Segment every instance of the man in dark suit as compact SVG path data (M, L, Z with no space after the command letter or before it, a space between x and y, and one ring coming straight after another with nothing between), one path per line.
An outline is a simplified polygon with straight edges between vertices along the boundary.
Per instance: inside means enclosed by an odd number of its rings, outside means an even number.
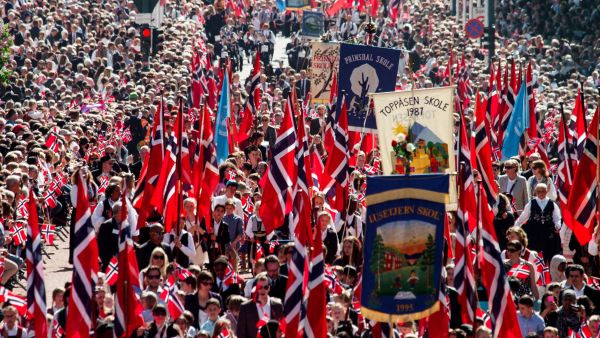
M226 256L220 256L215 262L213 267L214 273L216 280L211 290L212 291L219 294L224 302L227 304L228 298L233 295L241 295L240 285L236 283L230 283L227 279L227 272L228 262Z
M269 296L278 298L282 301L284 300L287 282L287 277L280 274L280 262L276 255L270 255L265 258L265 266L269 280L270 286Z
M213 265L219 256L225 253L225 249L230 243L229 232L228 228L229 226L223 219L225 212L225 206L221 204L216 204L213 211L213 216L212 223L210 227L212 231L210 234L209 249L209 261Z
M572 264L567 267L565 272L568 279L567 282L570 286L566 287L566 289L571 289L575 291L577 297L583 296L587 296L592 303L594 308L593 313L596 314L600 314L600 291L597 290L587 285L584 281L584 269L582 265L576 264Z
M147 267L150 263L150 259L153 250L157 247L161 247L167 254L169 261L173 260L172 252L170 246L167 244L162 242L164 229L160 223L153 223L149 225L149 235L150 239L146 242L136 247L136 256L139 268L141 270Z
M306 72L306 70L301 70L300 73L300 79L296 81L295 85L296 87L296 92L298 99L305 99L307 95L310 91L311 82L308 78Z
M105 271L112 257L118 253L119 233L119 229L122 219L122 215L121 210L122 206L122 202L115 202L112 207L112 217L106 220L100 225L97 238L99 250L99 255L102 262L102 271Z
M246 302L241 305L236 334L238 338L253 338L257 336L257 330L256 323L260 320L266 317L273 320L280 320L283 314L283 306L280 300L269 296L270 285L268 276L264 273L257 274L255 285L256 289L256 300L251 300Z

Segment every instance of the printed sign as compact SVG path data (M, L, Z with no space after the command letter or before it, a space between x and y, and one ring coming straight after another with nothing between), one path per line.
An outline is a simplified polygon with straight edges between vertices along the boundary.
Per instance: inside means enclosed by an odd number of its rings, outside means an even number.
M400 50L361 45L341 44L340 53L338 87L338 98L342 97L344 91L347 106L349 130L354 131L376 130L376 124L374 115L369 113L370 100L369 93L389 92L395 90L396 77L400 55ZM336 112L337 117L341 109L338 105Z
M337 71L339 60L339 44L318 42L310 42L311 54L311 64L309 70L309 76L311 81L311 85L310 89L312 102L317 103L329 103L334 75Z
M306 37L313 38L319 38L323 34L324 28L324 17L323 13L317 12L308 11L304 11L303 14L302 35Z

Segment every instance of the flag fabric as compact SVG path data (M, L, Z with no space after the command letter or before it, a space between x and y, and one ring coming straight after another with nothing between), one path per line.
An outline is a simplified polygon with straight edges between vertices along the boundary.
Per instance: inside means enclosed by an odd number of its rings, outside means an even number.
M476 220L475 222L476 208L474 182L471 165L469 143L463 116L461 115L461 121L459 145L459 188L460 196L456 222L455 267L454 271L455 285L458 295L459 302L461 305L463 322L473 324L475 319L475 312L477 307L473 261L471 250L474 247L470 240L469 233L475 233Z
M106 282L109 286L113 286L117 281L118 277L118 260L117 256L113 256L110 261L106 269L105 274L105 280Z
M570 191L573 184L573 178L575 169L577 165L577 149L571 141L570 135L568 134L569 130L564 112L561 108L560 113L561 117L560 122L558 138L558 157L559 161L557 170L556 181L558 200L561 210L566 210Z
M200 134L200 144L198 148L198 159L195 165L195 185L200 187L196 197L198 201L197 210L197 215L199 220L205 219L206 220L210 219L210 202L214 191L219 181L219 174L217 162L216 148L213 141L214 137L212 126L210 121L210 117L207 107L203 113ZM210 230L210 222L206 222L208 230Z
M514 109L510 117L506 131L502 148L502 159L507 160L514 156L519 156L519 147L521 138L525 132L529 127L529 105L527 98L526 86L521 86L516 99Z
M497 199L498 189L495 183L495 179L492 166L492 158L491 145L489 141L488 135L492 133L486 126L486 118L484 111L479 104L476 110L475 139L475 149L471 149L472 153L474 150L476 157L476 166L479 172L482 182L482 186L486 193L488 200L492 205L496 205ZM490 106L489 101L492 99L488 99L488 107Z
M165 103L161 100L154 117L154 124L152 128L152 137L150 141L150 151L145 161L145 166L147 166L143 191L143 196L138 199L142 202L138 205L134 199L134 205L138 210L138 222L137 227L140 228L144 226L147 218L150 214L153 208L151 202L161 171L161 168L164 161L165 152L164 145L164 124L163 120Z
M238 284L239 280L238 275L231 262L228 262L227 265L225 272L225 275L223 279L223 284L228 287L234 284Z
M223 163L227 158L229 154L229 141L227 125L227 120L230 116L230 104L229 81L229 75L225 74L222 86L216 121L214 142L216 146L217 162L219 164Z
M269 233L283 224L286 216L291 213L293 209L292 190L296 183L297 177L297 168L295 164L296 136L292 119L292 105L291 98L287 99L283 120L278 132L277 138L272 150L273 156L266 175L261 179L260 184L263 189L263 199L273 203L262 203L259 210L259 214L265 226L266 232Z
M570 117L568 130L570 134L570 142L576 150L577 154L576 160L580 160L583 155L587 129L585 115L584 99L584 95L581 87L578 91L578 93L573 111Z
M141 290L139 280L139 270L131 236L131 227L128 223L127 210L126 190L124 190L122 200L122 221L119 227L119 242L118 265L121 270L118 276L116 285L115 304L115 338L131 337L138 327L143 326L142 308L137 291Z
M19 246L25 243L27 238L27 235L25 227L23 225L22 221L15 221L11 229L11 235L13 242L14 246Z
M307 312L302 308L307 286L303 281L308 269L308 261L306 255L306 249L311 237L311 201L310 196L312 175L310 166L308 140L305 132L304 117L298 118L297 131L297 145L295 155L295 163L297 170L297 183L294 187L292 195L293 201L293 211L290 226L290 233L293 233L294 247L291 260L288 264L289 268L284 305L286 336L302 336L302 325L301 327L302 315ZM270 246L274 247L274 241Z
M517 316L516 308L509 287L507 278L492 219L493 217L487 201L487 197L483 189L479 189L478 218L481 228L481 234L483 246L479 251L481 264L481 280L488 293L489 306L494 338L521 338L521 333Z
M181 144L183 117L182 101L180 102L179 109L176 120L167 143L166 151L160 174L155 189L151 203L163 217L164 221L165 232L169 232L177 221L177 199L181 198L177 191L179 186L180 177L177 165L181 159Z
M563 220L571 229L576 236L581 245L585 245L591 239L591 235L594 229L595 216L597 209L597 173L598 129L598 122L600 109L597 109L588 130L583 153L575 173L573 184L568 199L567 209L563 210Z
M527 99L529 107L529 127L524 135L525 145L525 154L529 155L533 153L538 153L542 161L543 159L548 169L550 165L546 149L546 146L541 126L538 122L538 118L536 108L536 103L531 63L529 63L526 72L526 87Z
M27 300L24 298L15 294L11 291L0 285L0 303L10 304L15 307L18 313L21 317L25 317L27 314ZM45 314L44 317L45 319Z
M88 191L86 181L81 170L77 178L77 206L75 215L76 219L74 233L76 246L73 253L73 265L72 288L71 295L69 299L67 318L66 335L69 338L90 338L90 331L96 326L93 322L92 314L93 300L95 288L95 283L99 269L98 258L98 247L95 232L91 222L91 211L89 207Z
M176 279L174 275L171 275L165 284L165 288L168 292L166 300L169 316L175 321L185 310L183 305L177 296L177 291L178 289L176 283Z
M326 306L326 301L327 293L324 281L324 260L323 256L321 228L317 225L313 238L313 246L311 252L311 260L309 272L307 305L306 306L307 309L324 309ZM327 327L326 318L321 311L307 311L306 318L306 325L303 326L307 337L326 337L327 333Z
M324 165L318 151L313 151L310 156L311 170L311 172L313 187L320 189L319 182L321 179L324 169Z
M508 127L508 124L511 117L514 106L515 100L514 92L513 87L509 82L508 73L508 64L505 69L503 83L502 100L500 103L499 112L500 116L499 118L498 139L497 148L501 148L505 138L505 133ZM512 78L514 78L514 63L512 66Z
M341 212L346 210L346 206L348 193L348 183L349 179L348 174L349 163L348 132L347 110L345 100L342 96L340 115L333 127L333 147L329 154L319 186L323 193L330 198L335 197L335 209Z
M27 305L29 318L45 318L46 314L46 297L44 279L44 268L42 254L42 246L36 201L36 197L32 189L29 189L28 207L27 205L29 215L27 233L27 250L26 255L27 277ZM46 320L35 320L33 328L37 337L48 337L48 326Z
M52 334L52 338L62 338L65 336L65 332L63 328L58 321L56 316L54 316L53 321Z
M511 277L515 277L519 279L526 280L529 275L529 271L528 267L524 264L520 263L513 265L509 271L508 272L508 276Z

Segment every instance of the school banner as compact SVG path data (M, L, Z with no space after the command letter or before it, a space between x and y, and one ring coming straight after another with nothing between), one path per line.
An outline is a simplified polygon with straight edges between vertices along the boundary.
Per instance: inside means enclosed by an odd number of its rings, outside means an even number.
M307 11L303 12L302 34L304 37L311 38L320 38L324 31L324 14L319 12Z
M310 0L285 0L286 8L287 11L299 11L312 8L311 7L311 5Z
M418 320L439 310L438 299L442 265L442 254L444 239L445 204L449 201L448 192L450 174L427 174L421 175L367 176L367 212L366 235L364 245L364 260L362 280L361 311L366 318L381 322Z
M374 101L376 121L384 175L406 173L410 161L410 174L437 173L447 173L454 170L455 166L453 130L453 86L440 88L371 94Z
M361 45L347 44L341 44L340 51L338 86L338 95L339 99L344 91L347 106L349 130L356 131L377 130L374 114L368 114L370 103L368 94L373 93L395 91L396 77L400 55L400 50ZM341 107L337 107L336 116L339 116Z
M311 62L309 70L309 75L311 82L311 86L310 90L311 94L311 99L313 103L329 103L334 74L337 72L339 61L339 44L318 42L310 42L311 54Z

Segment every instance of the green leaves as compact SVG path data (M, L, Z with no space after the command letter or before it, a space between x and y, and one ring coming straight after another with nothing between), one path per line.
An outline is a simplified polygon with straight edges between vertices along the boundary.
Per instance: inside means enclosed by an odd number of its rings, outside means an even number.
M6 83L12 72L7 66L9 62L10 50L13 44L13 40L9 33L7 24L2 26L0 26L1 30L0 31L0 83Z

